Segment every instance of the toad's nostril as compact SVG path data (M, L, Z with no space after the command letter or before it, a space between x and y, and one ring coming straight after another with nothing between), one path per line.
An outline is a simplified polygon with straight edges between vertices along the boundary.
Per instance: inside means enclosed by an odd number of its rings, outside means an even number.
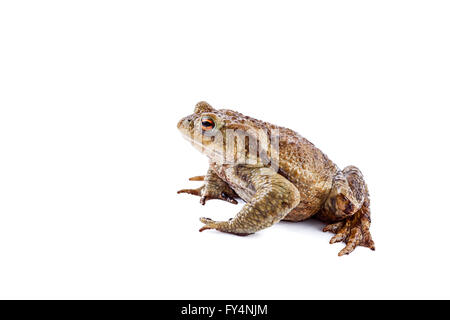
M190 125L192 121L192 119L186 117L186 118L181 119L178 123L177 126L179 128L185 127Z

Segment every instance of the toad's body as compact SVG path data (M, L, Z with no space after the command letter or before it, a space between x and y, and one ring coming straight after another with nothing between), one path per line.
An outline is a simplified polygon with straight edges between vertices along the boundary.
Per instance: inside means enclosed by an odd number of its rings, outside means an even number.
M300 221L314 216L321 220L330 223L323 230L336 233L331 242L344 241L348 244L339 254L349 254L358 244L375 249L369 230L370 222L369 195L361 173L356 167L350 166L341 170L323 153L311 143L292 130L251 118L230 110L216 110L205 102L199 102L196 107L193 114L182 119L178 124L178 128L187 139L210 159L210 168L205 176L191 178L191 180L205 180L205 185L197 189L182 189L178 193L188 193L200 196L202 205L209 199L220 199L235 203L234 198L240 197L247 203L234 219L227 221L217 222L207 218L200 218L205 225L201 230L212 229L235 234L246 235L268 227L281 220Z

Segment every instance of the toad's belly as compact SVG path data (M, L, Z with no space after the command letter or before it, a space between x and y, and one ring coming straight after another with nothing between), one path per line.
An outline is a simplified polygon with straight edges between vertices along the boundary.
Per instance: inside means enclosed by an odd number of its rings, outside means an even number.
M292 221L301 221L309 218L319 212L326 200L331 189L331 181L324 181L319 184L317 183L310 186L300 185L296 185L300 193L300 202L297 207L292 210L283 220Z
M323 179L315 179L313 183L307 183L299 179L295 181L290 180L297 188L300 194L300 203L282 220L295 221L301 221L309 218L318 212L322 207L331 189L332 179L325 176ZM235 173L235 167L221 166L217 166L213 162L212 167L218 176L228 184L236 193L240 198L246 202L250 202L254 196L256 192L254 188L247 180Z
M325 202L328 194L328 190L321 189L307 188L307 190L300 190L300 203L282 220L291 221L299 221L306 220L320 211L324 202ZM250 202L254 195L256 191L251 188L244 188L240 185L231 181L228 181L229 186L233 189L240 198L246 202Z
M316 214L321 208L323 204L326 199L321 199L324 197L317 197L313 198L309 197L304 197L300 202L298 206L293 209L283 220L290 221L300 221L305 220ZM250 202L255 192L251 189L247 188L243 188L236 184L229 183L229 185L236 193L240 198L246 202Z
M320 209L322 207L312 207L308 204L300 204L295 208L283 219L281 220L289 221L293 221L295 222L305 220L316 214Z

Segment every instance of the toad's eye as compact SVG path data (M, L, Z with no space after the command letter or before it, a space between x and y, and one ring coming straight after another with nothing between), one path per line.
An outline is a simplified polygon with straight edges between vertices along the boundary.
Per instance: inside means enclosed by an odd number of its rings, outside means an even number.
M201 121L202 129L202 130L207 131L212 130L215 126L215 124L213 120L212 119L208 117L209 118L202 118L202 123Z

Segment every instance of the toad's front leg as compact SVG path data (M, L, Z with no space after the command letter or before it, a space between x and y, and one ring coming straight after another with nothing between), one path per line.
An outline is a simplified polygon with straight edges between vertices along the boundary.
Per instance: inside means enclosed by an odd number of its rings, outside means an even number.
M246 194L251 194L251 197L236 216L228 221L214 221L208 218L201 218L200 221L206 225L199 230L215 229L219 231L239 235L248 235L265 228L269 227L283 219L291 210L297 206L300 200L300 196L298 190L292 183L282 176L276 173L273 169L257 167L238 166L228 169L228 173L234 181L238 189L245 189Z
M184 189L177 191L178 194L182 193L186 193L198 196L200 196L200 202L203 206L206 201L213 199L218 199L232 203L237 204L236 198L238 197L232 189L228 185L228 184L219 177L216 174L212 169L209 169L206 176L199 176L193 177L188 180L193 181L203 181L206 183L204 185L196 189Z

